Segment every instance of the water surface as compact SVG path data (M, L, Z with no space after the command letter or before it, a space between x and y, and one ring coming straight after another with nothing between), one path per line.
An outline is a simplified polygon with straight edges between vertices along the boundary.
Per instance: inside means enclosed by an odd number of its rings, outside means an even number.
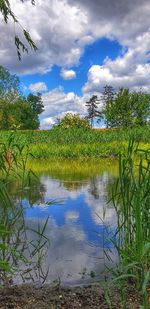
M109 266L111 262L107 257L112 258L115 262L115 257L114 250L109 240L115 229L116 223L115 212L112 204L107 202L110 197L111 189L117 176L117 162L113 160L99 160L95 161L77 162L79 161L65 161L49 162L40 161L32 162L32 170L36 172L37 177L30 185L30 187L25 188L22 199L25 215L25 220L28 226L35 228L39 222L42 225L49 218L45 233L46 237L50 240L50 245L44 256L44 271L49 270L46 281L51 283L56 280L60 281L62 285L72 285L83 284L103 278L105 273L105 265ZM11 189L12 195L16 188L14 183ZM29 240L33 238L33 233L28 233Z

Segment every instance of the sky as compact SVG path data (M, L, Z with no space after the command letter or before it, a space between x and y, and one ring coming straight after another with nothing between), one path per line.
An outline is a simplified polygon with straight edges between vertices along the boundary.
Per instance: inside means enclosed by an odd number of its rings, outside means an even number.
M63 117L67 112L76 113L85 116L87 112L85 104L94 93L100 97L106 84L113 86L116 90L121 87L127 87L134 91L141 89L146 92L150 92L150 24L149 20L150 12L150 4L149 0L78 0L36 0L36 5L32 6L29 0L25 0L23 4L20 0L10 0L14 12L18 18L20 25L14 25L11 19L6 26L2 21L0 27L1 38L0 43L0 64L19 76L21 83L21 87L24 94L41 92L45 109L40 118L41 129L47 129L56 122L56 118ZM21 35L21 27L29 31L31 36L38 48L37 52L30 50L28 54L24 53L21 61L18 60L13 38L15 33Z

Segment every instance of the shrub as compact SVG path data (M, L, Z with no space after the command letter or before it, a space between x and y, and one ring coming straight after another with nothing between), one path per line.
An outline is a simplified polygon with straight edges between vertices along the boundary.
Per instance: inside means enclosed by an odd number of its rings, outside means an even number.
M67 113L64 118L60 119L58 119L58 124L56 126L63 128L70 128L74 127L79 128L90 128L89 123L89 122L86 118L82 117L79 116L79 114L75 114Z

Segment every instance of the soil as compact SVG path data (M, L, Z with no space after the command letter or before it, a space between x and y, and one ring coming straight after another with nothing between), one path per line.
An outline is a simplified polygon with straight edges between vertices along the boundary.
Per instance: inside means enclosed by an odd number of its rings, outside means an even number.
M91 286L86 287L66 288L65 289L59 288L52 288L47 285L41 287L37 287L28 285L5 287L0 288L0 309L63 309L110 309L105 300L103 292L99 283ZM133 290L129 290L127 294L128 302L126 309L130 308L135 309L139 309L140 307L139 302ZM118 292L116 290L112 291L111 296L111 300L113 304L112 309L121 309Z

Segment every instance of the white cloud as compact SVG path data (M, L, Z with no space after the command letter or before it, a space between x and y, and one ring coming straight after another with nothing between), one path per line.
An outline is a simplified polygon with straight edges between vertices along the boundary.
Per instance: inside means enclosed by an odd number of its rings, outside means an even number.
M66 221L67 222L73 221L73 222L77 220L79 217L79 213L76 211L67 211L65 215Z
M31 6L30 1L11 0L16 15L19 19L23 27L30 31L32 37L38 47L38 51L35 54L32 50L28 55L24 54L20 63L16 56L16 51L13 40L14 26L10 21L7 26L3 23L0 24L1 37L0 46L0 63L14 72L22 74L43 73L50 71L53 65L57 65L63 68L60 75L65 79L75 78L76 74L71 68L76 65L80 65L80 60L86 46L101 38L105 37L109 39L118 41L122 47L122 54L114 60L106 58L102 65L92 65L88 73L88 77L83 89L83 97L78 96L72 92L66 93L58 88L46 93L43 97L45 107L45 111L41 117L41 127L46 128L49 123L53 123L55 118L62 115L68 111L77 112L84 115L85 111L84 102L87 96L94 93L101 93L103 88L106 84L110 84L116 88L123 86L136 90L142 87L144 91L150 91L150 29L149 25L150 7L149 0L125 0L116 0L112 1L108 0L76 0L37 0L35 7ZM16 32L18 33L18 29L16 26Z
M76 72L73 70L67 70L63 69L60 74L61 76L64 80L68 80L76 78Z
M42 113L41 124L41 128L46 129L47 127L48 129L50 124L54 124L56 122L56 118L60 118L64 116L67 112L74 113L78 113L81 115L85 115L86 112L85 99L84 97L77 96L75 93L71 92L65 93L62 87L58 87L44 94L43 95L42 97L45 109L46 110Z
M31 6L30 1L24 1L24 4L19 0L12 0L12 6L16 15L24 28L30 31L32 37L38 47L37 53L30 51L29 55L23 54L21 63L17 60L15 47L13 42L14 26L10 21L7 26L3 23L0 24L1 31L0 54L0 60L1 64L18 73L24 74L29 73L34 73L38 72L43 73L51 70L53 64L68 68L74 65L78 65L81 56L84 51L85 46L100 38L106 37L117 40L123 46L131 48L138 42L137 38L144 35L148 35L149 31L149 21L150 9L149 0L132 0L119 0L109 1L97 0L93 1L87 0L57 0L37 0L35 7ZM18 35L18 27L16 27L16 32Z
M69 5L66 0L50 0L46 2L43 0L37 0L36 4L33 8L28 0L23 3L19 0L12 0L12 6L15 13L24 28L30 31L31 36L35 42L38 48L37 52L30 51L29 54L24 54L20 63L16 56L16 52L13 40L14 29L14 25L10 22L6 25L2 23L0 25L0 30L2 34L0 45L0 60L1 64L18 73L24 74L28 73L32 74L37 72L42 73L50 71L53 64L61 66L71 66L78 63L83 50L83 43L80 44L80 40L87 36L87 31L88 21L86 15L86 13L76 6ZM17 34L21 31L17 26L16 30Z
M31 83L28 88L33 92L44 92L48 90L46 84L43 82L39 82L35 83Z
M92 93L93 91L102 92L103 88L106 84L112 85L113 87L117 89L120 87L128 87L133 90L137 90L141 88L146 91L150 92L150 64L146 62L150 59L150 55L148 51L150 50L150 33L145 33L142 35L138 36L132 45L127 51L124 55L118 57L114 60L111 60L107 57L102 65L94 65L89 69L88 76L88 82L84 85L83 90L84 93Z

